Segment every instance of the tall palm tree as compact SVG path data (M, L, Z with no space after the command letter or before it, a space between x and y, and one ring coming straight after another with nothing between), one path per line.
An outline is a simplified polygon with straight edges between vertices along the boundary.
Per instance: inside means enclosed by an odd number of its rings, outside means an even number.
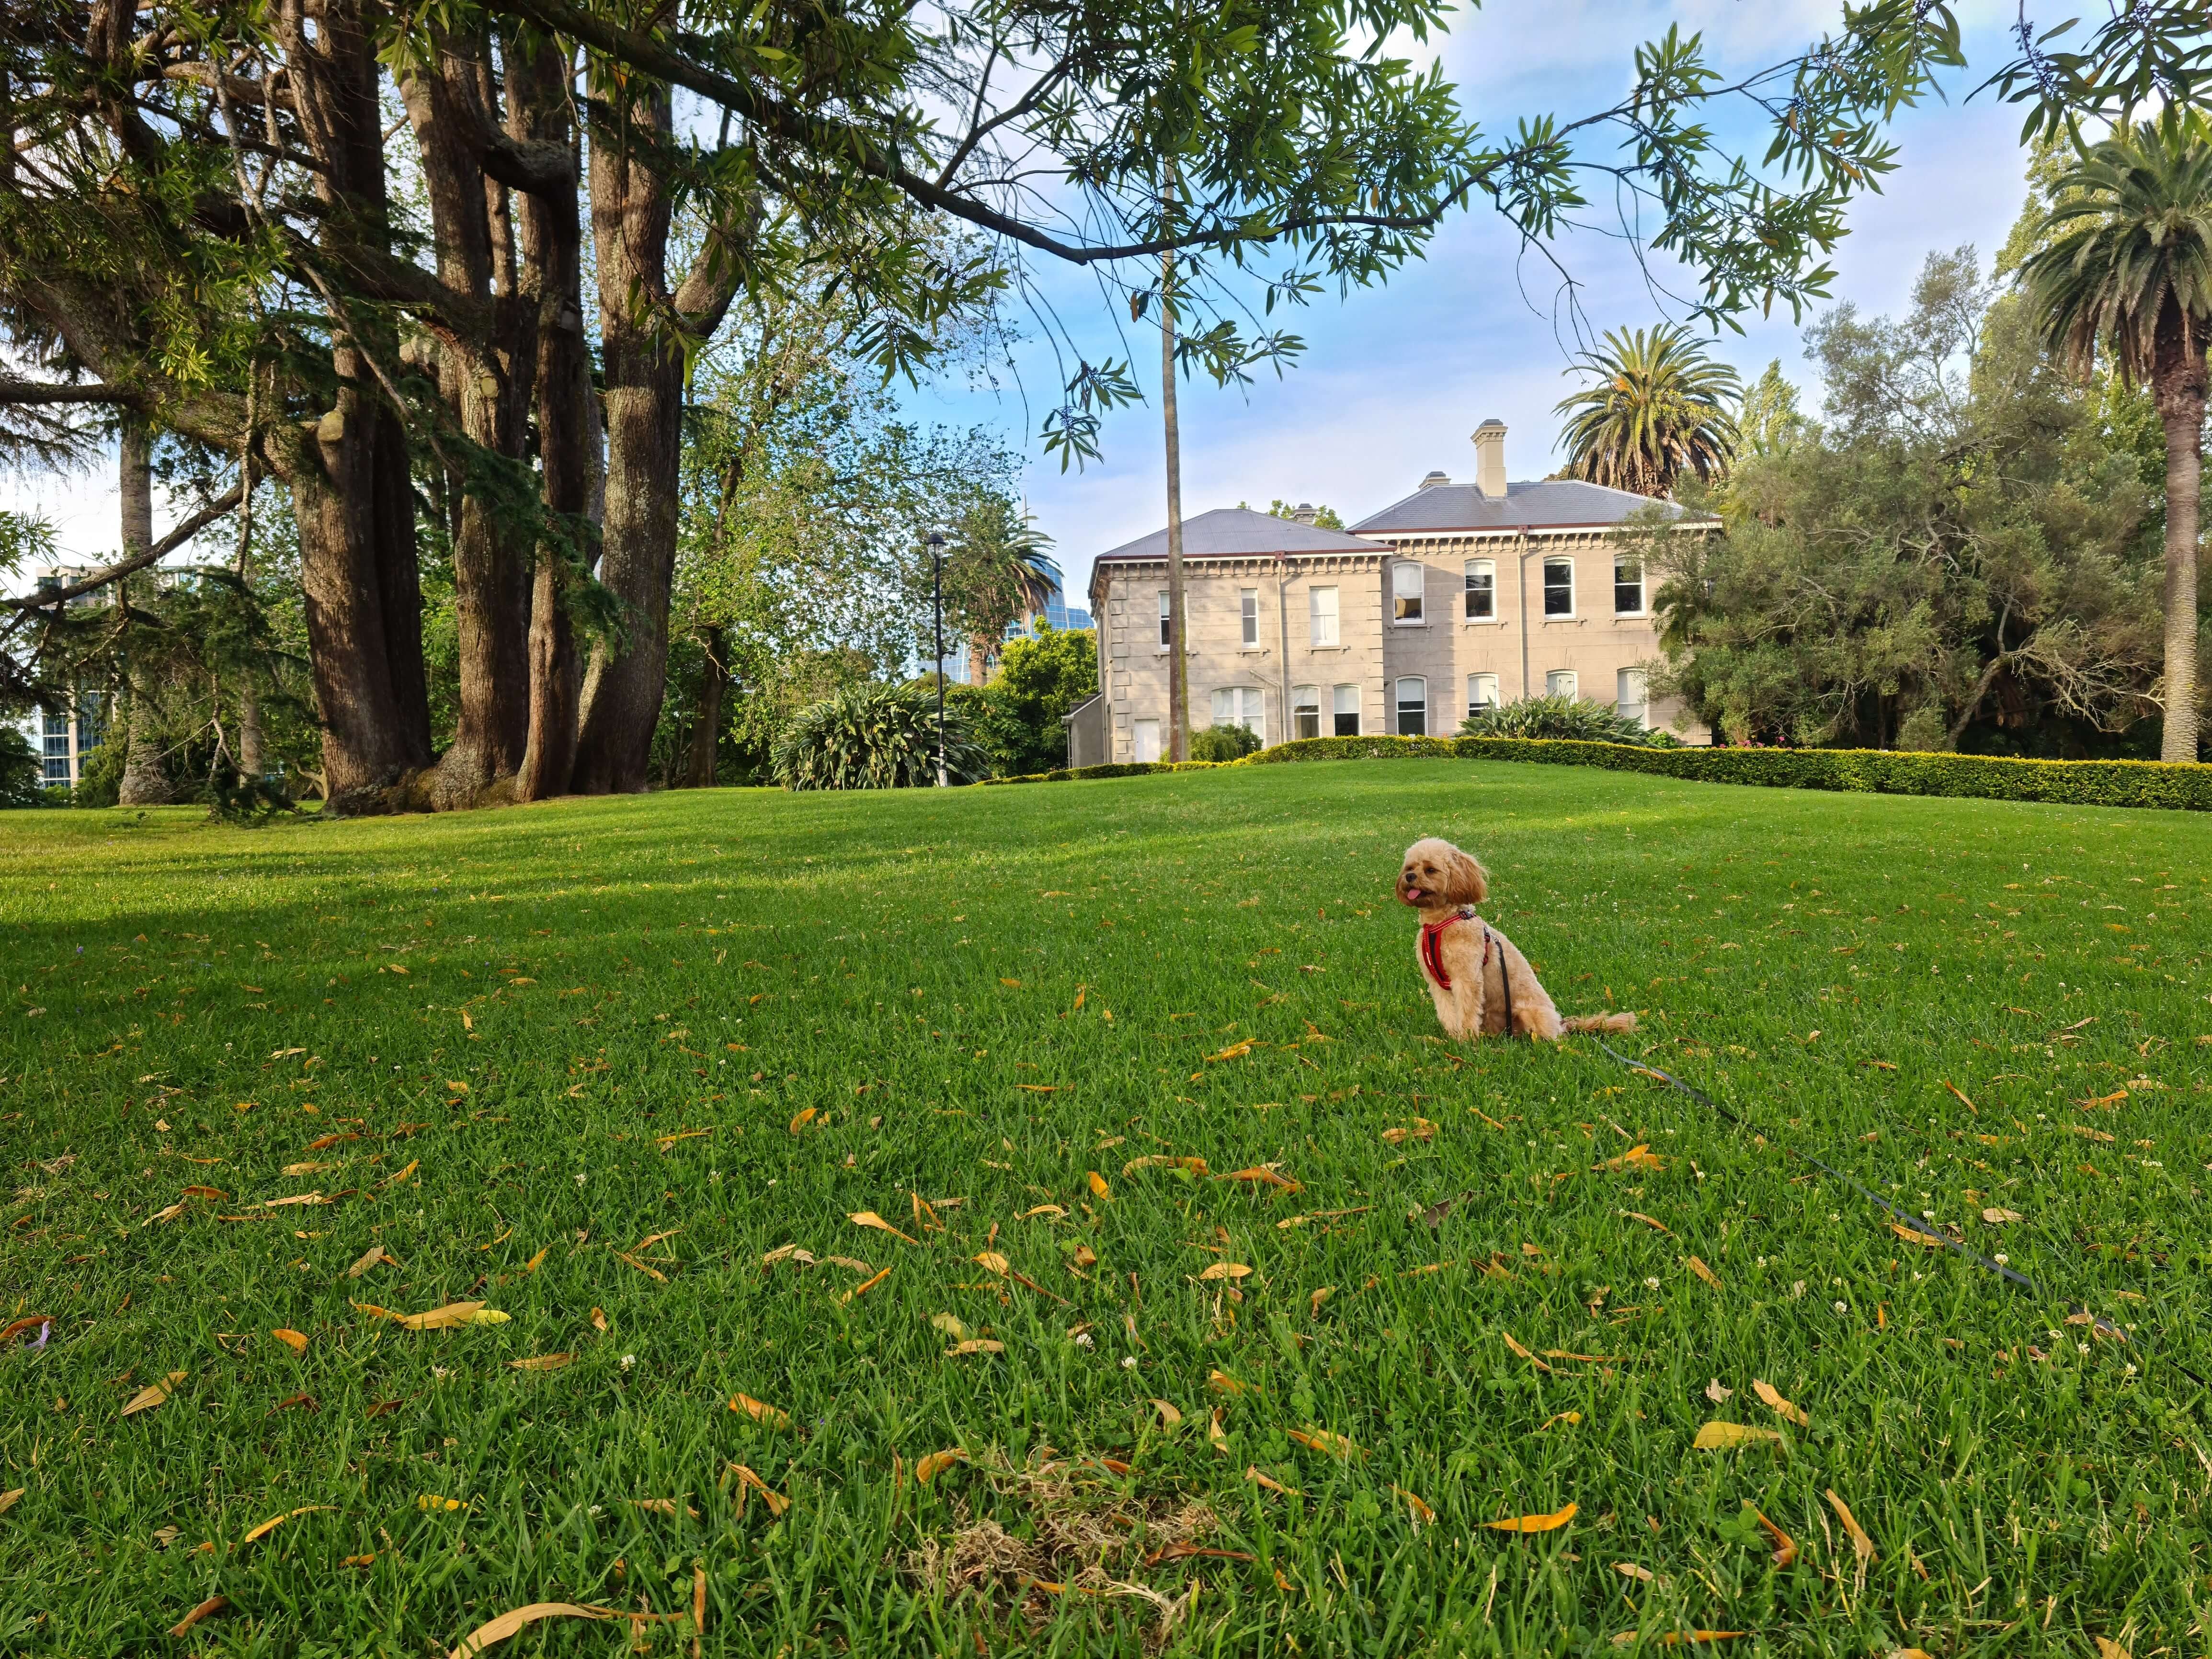
M2168 111L2154 121L2124 126L2081 154L2054 182L2040 228L2047 244L2023 263L2021 276L2051 348L2085 374L2100 353L2125 381L2149 386L2166 434L2163 760L2189 763L2197 759L2197 641L2202 427L2207 404L2206 345L2212 336L2212 131L2201 118Z
M992 494L975 501L955 525L954 549L949 563L957 612L970 635L971 675L979 684L988 674L989 662L1010 626L1040 614L1060 588L1061 573L1048 551L1054 542L1006 497Z
M1595 377L1594 383L1559 403L1554 412L1569 416L1567 475L1647 495L1670 496L1685 471L1708 480L1724 471L1739 438L1729 407L1741 395L1736 371L1708 357L1704 345L1679 326L1660 325L1648 331L1608 331L1601 348L1578 355L1576 368Z

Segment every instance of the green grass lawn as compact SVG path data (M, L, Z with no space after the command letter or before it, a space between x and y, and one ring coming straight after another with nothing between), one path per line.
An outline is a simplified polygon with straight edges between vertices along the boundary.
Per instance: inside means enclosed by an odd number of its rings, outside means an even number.
M2179 814L1732 789L1566 769L1413 762L1314 764L1048 787L840 798L717 791L411 820L212 829L186 812L30 812L2 818L0 1324L47 1315L0 1348L1 1651L425 1655L538 1601L680 1615L656 1623L538 1622L500 1654L1595 1652L1720 1631L1735 1653L2203 1653L2209 1451L2205 1325L2212 823ZM1631 1050L1705 1087L1758 1127L1742 1132L1575 1038L1559 1047L1442 1045L1389 884L1405 843L1447 834L1491 865L1493 920L1528 950L1564 1012L1639 1009ZM1875 1206L1786 1154L1814 1152L2037 1279L2048 1304L1899 1236ZM505 1317L436 1330L392 1320L460 1301ZM1729 1450L1692 1443L1716 1420L1764 1431ZM2071 1302L2116 1321L2126 1342L2063 1323ZM174 1642L163 1633L213 1596L228 1603ZM1575 1509L1550 1531L1491 1527Z

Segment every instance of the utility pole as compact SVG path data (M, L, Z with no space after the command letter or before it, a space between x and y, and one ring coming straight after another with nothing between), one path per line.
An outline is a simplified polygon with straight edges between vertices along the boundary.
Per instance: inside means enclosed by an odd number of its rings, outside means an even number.
M1180 489L1179 423L1176 395L1176 331L1172 295L1174 260L1172 252L1162 254L1160 300L1163 368L1163 404L1165 445L1170 617L1170 760L1188 761L1189 720L1186 659L1187 635Z
M945 538L940 532L932 531L926 540L933 560L933 622L937 688L937 787L949 787L945 756L945 649L942 612L942 576Z

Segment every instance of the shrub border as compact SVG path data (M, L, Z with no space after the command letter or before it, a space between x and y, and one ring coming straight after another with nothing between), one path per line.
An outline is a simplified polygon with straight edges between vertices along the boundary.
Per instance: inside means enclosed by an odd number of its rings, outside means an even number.
M1740 786L2022 801L2212 812L2212 766L2142 761L2061 761L1882 750L1708 748L1659 749L1580 740L1373 736L1293 740L1231 763L1116 763L986 781L992 784L1057 781L1322 760L1453 758L1583 766Z

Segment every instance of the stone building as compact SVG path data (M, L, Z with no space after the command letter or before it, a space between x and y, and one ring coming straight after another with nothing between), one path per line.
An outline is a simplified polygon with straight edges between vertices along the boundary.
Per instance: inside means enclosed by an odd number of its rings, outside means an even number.
M1192 729L1237 723L1272 744L1290 738L1376 733L1451 735L1476 708L1525 696L1560 693L1607 703L1644 725L1673 726L1674 706L1646 698L1643 666L1659 654L1647 574L1618 532L1648 498L1578 481L1506 482L1504 423L1489 420L1476 431L1473 482L1431 472L1411 495L1340 533L1313 526L1310 508L1290 520L1246 509L1217 509L1185 520L1184 550ZM1089 592L1097 629L1101 692L1069 715L1071 765L1164 758L1168 746L1167 567L1164 529L1097 556ZM1675 728L1690 743L1710 741L1703 726Z

